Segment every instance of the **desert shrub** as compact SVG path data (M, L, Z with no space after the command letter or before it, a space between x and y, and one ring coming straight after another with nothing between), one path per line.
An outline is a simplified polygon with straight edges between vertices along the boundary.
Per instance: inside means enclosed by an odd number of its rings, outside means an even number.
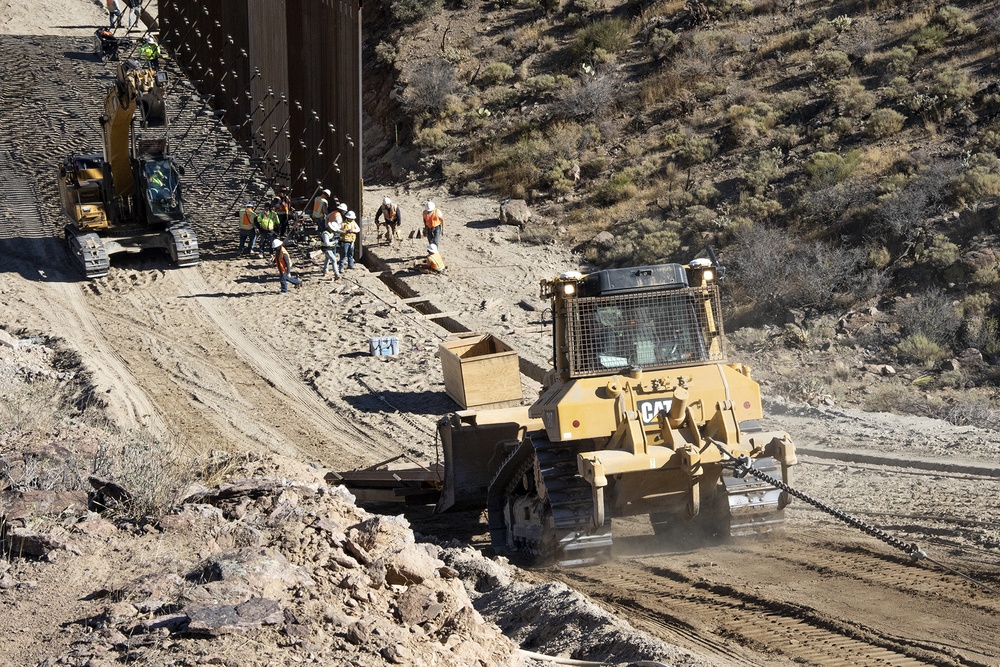
M831 21L825 19L821 19L807 30L805 36L806 43L810 46L814 46L832 38L836 36L838 31Z
M617 79L609 75L604 75L595 77L587 77L563 90L560 101L555 107L556 111L567 118L584 117L595 117L607 111L615 101L617 94Z
M529 93L534 94L540 94L565 88L571 85L572 81L568 76L560 74L556 75L548 74L543 74L527 78L524 83L525 90Z
M945 5L938 9L933 18L933 23L941 26L947 31L960 37L969 37L977 32L977 28L974 22L970 20L967 12L953 5Z
M935 234L920 259L934 268L938 270L944 270L951 266L958 260L960 253L959 247L942 234Z
M526 226L519 234L520 241L530 245L550 245L556 242L558 235L557 231L554 225L548 224L535 224L533 223Z
M900 303L895 309L894 315L904 334L911 336L920 335L934 343L945 344L953 341L961 323L960 313L953 300L935 287L925 292Z
M458 85L454 66L445 60L438 58L432 58L414 70L404 92L404 102L409 111L416 113L436 113L443 110L447 97L455 91Z
M664 27L657 27L650 32L647 43L650 53L653 58L658 60L663 58L671 52L679 44L679 37L672 31Z
M128 495L108 508L110 515L123 519L138 522L151 519L159 519L178 503L182 493L194 479L190 461L185 460L180 448L168 445L146 432L125 432L113 437L108 437L102 441L94 460L94 473L99 477L115 483L127 491Z
M445 148L451 143L451 139L444 130L444 129L437 125L421 128L417 133L415 139L415 144L420 147L428 150L439 151Z
M610 248L593 247L588 250L587 259L603 266L618 262L627 265L638 265L660 263L671 260L678 251L681 244L680 232L681 224L675 220L654 220L650 218L641 218L633 222L625 224L614 230L617 242Z
M822 308L831 306L838 295L852 294L854 298L867 298L858 288L863 271L864 254L860 251L817 243L804 242L785 230L754 226L737 233L734 244L725 249L726 263L731 267L727 275L737 294L736 298L760 305L762 314L774 316L792 307L814 306Z
M443 9L443 0L392 0L390 7L390 11L393 17L398 21L405 23L413 23L438 13Z
M832 186L847 179L858 165L860 155L854 150L843 156L835 153L819 151L812 154L806 159L805 170L811 187L818 189Z
M928 53L936 51L942 47L948 36L948 31L943 25L932 23L924 26L917 30L909 39L907 43L914 47L920 53Z
M846 15L840 15L831 20L831 24L838 33L848 32L851 28L853 24L853 19Z
M958 165L954 162L935 162L901 188L883 197L874 212L873 230L889 240L913 240L929 217L945 210L952 185L958 170Z
M953 195L958 201L969 202L981 199L985 197L1000 195L1000 158L991 153L977 153L970 158L966 170L954 182L952 186Z
M382 41L375 48L376 61L381 64L390 66L394 64L398 55L398 48L393 44L388 42Z
M618 53L627 49L631 41L632 33L628 21L617 17L606 17L583 27L578 32L573 47L573 53L577 59L585 59L591 57L598 49L607 53Z
M919 389L898 384L885 384L877 387L874 391L865 401L864 410L871 412L884 412L902 414L920 414L926 410L926 401Z
M944 414L944 419L953 424L960 426L995 427L1000 421L1000 411L988 399L969 396L963 396L947 409Z
M873 111L867 122L866 131L873 139L882 139L893 135L901 131L905 123L906 117L902 114L892 109L880 108Z
M828 79L839 78L845 76L850 72L851 66L851 62L849 56L844 52L837 50L831 50L820 53L816 56L815 61L816 68L821 75Z
M513 69L509 64L502 62L493 62L484 67L480 73L480 81L487 86L498 84L513 78L514 74Z
M854 130L854 122L851 118L840 116L842 117L835 118L830 125L831 135L839 139L853 132Z
M768 184L780 178L783 159L781 151L777 149L770 149L758 153L745 161L739 173L746 182L749 189L755 194L762 194Z
M595 204L603 206L609 206L622 201L635 197L638 193L638 187L633 180L633 176L628 169L615 174L609 179L598 187L593 196Z
M964 71L948 68L935 75L927 92L942 99L947 106L958 106L971 100L977 91L977 86Z
M875 106L876 99L874 94L866 90L858 78L850 77L836 82L832 87L831 98L840 113L852 117L861 117L870 114Z
M783 207L781 203L776 200L766 198L762 196L750 196L746 193L742 193L737 202L731 209L732 216L746 218L756 222L764 221L776 216L783 211Z
M691 134L684 139L677 152L677 157L682 166L689 168L696 165L705 163L714 156L718 149L718 145L708 137L703 137L696 134Z
M921 334L912 334L903 338L894 349L897 358L904 362L917 364L927 367L932 366L946 357L948 353L942 345Z

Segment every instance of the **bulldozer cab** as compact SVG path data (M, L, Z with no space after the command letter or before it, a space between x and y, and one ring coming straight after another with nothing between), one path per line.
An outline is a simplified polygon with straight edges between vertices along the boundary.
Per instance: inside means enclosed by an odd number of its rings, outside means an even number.
M632 368L651 370L716 362L724 360L722 329L717 287L706 274L711 269L697 264L693 267L670 264L656 266L604 271L586 276L576 273L564 274L555 280L543 282L542 296L553 300L556 323L554 329L557 371L565 379L610 375Z
M162 219L167 220L180 219L182 215L178 172L173 163L170 159L149 160L142 165L142 173L150 214L153 219Z

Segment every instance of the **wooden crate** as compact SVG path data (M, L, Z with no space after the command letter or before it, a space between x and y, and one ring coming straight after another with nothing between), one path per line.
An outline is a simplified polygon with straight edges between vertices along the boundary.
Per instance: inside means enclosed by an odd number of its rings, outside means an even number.
M523 397L520 375L518 354L504 342L489 334L472 333L444 341L440 345L439 350L446 391L458 404L467 409L513 407L521 404Z

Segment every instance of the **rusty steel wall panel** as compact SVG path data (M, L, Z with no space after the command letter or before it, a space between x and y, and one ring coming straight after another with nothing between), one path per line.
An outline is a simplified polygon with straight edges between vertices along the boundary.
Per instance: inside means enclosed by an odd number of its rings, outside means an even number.
M323 184L362 217L361 122L361 0L160 0L161 39L220 115L234 136L246 145L259 166L260 181L292 185L293 196L310 197Z

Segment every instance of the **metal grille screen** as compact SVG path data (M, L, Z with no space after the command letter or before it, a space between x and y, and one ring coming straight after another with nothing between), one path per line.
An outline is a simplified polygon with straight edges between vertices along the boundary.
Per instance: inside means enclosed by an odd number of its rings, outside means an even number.
M648 293L567 299L567 325L570 374L575 377L602 375L633 366L651 369L687 365L693 362L724 360L723 332L717 287L711 286L707 288L690 288ZM706 331L718 331L717 344L706 338ZM713 327L706 320L710 312L714 320Z

